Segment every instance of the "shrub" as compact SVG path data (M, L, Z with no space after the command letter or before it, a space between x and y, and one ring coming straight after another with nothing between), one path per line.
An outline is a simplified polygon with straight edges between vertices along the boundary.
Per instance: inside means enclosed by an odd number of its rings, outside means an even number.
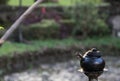
M106 14L102 14L103 17L101 19L100 16L98 13L98 7L97 9L96 4L91 3L87 3L85 4L75 4L77 5L73 8L67 10L67 11L72 18L73 19L75 20L75 25L73 30L72 33L73 36L81 37L96 36L101 36L110 34L110 30L107 26L105 22L105 20L107 16Z
M53 21L51 20L43 20L41 23L35 24L28 27L24 27L23 32L23 36L27 39L31 39L29 40L34 39L39 39L52 38L59 38L59 26L58 28L59 25Z

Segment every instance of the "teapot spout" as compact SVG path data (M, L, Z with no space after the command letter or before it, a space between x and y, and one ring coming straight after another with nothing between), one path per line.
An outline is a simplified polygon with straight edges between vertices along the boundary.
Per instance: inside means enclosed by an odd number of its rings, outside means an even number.
M78 58L83 59L82 53L81 55L78 51L76 54L76 55Z

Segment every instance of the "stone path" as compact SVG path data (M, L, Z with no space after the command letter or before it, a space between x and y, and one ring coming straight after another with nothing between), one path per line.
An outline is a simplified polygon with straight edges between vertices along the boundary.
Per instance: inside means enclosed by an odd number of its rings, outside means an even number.
M40 65L40 67L39 68L31 69L28 70L20 73L15 73L8 75L4 76L4 80L7 81L88 81L87 77L84 74L77 71L79 68L79 61L77 60L71 60L66 62L62 62L56 63L56 62L52 64L48 63L49 64L44 64ZM108 72L104 72L99 78L99 81L120 81L120 61L119 57L105 57L106 62L107 64L106 63L106 68L108 68Z

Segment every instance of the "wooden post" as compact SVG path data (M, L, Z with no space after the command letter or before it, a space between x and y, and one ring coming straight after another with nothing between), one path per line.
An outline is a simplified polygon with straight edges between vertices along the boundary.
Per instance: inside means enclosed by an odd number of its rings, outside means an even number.
M1 46L4 42L13 32L21 23L26 17L26 16L32 12L42 1L43 0L38 0L32 5L20 16L13 24L1 38L0 40L0 44Z

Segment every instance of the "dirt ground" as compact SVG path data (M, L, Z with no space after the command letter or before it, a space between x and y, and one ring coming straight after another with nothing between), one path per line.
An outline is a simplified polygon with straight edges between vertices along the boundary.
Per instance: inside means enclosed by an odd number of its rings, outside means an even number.
M4 81L88 81L88 78L84 75L85 74L80 72L77 70L81 67L80 66L79 60L73 59L68 61L62 62L58 62L54 61L54 63L49 63L49 62L44 64L40 64L38 68L32 68L22 72L16 73L11 74L4 76ZM106 67L108 70L108 71L103 73L99 78L99 81L120 81L120 61L119 57L108 56L104 57L104 58L106 62Z

